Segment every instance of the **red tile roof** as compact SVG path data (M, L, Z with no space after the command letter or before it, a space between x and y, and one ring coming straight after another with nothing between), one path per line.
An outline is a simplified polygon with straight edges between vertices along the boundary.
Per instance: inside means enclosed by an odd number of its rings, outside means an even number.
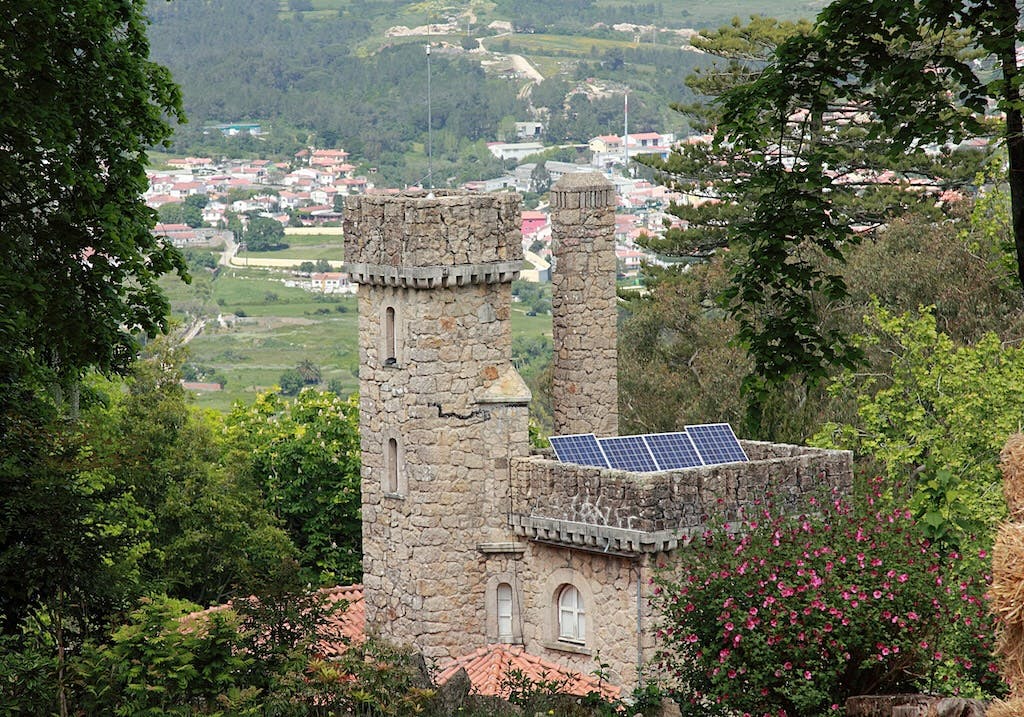
M435 677L437 684L444 684L461 669L466 670L474 691L478 694L508 697L508 690L504 685L511 671L516 670L532 682L553 681L563 684L562 692L581 696L592 693L599 693L606 699L618 699L621 695L621 688L598 680L595 676L577 673L546 659L527 653L521 645L493 644L478 649L453 661ZM320 593L332 604L345 600L348 604L346 608L332 614L320 632L324 636L317 644L319 654L326 658L341 656L351 643L358 643L365 639L365 607L363 585L358 584L321 589ZM184 616L181 622L186 629L192 628L201 617L231 608L231 602Z
M365 606L363 588L361 584L346 586L339 586L332 588L326 588L320 591L332 605L344 599L348 604L344 610L337 611L330 616L330 627L325 632L333 637L339 637L343 639L321 640L318 644L319 651L326 657L340 656L346 649L350 642L358 643L365 639Z
M505 685L509 672L516 670L533 682L546 681L556 681L565 685L561 691L569 694L584 695L597 692L607 699L617 699L620 695L620 688L604 683L593 676L576 673L546 659L527 653L521 645L492 644L456 659L437 675L436 682L443 685L461 669L465 669L475 692L484 695L495 695L507 698L509 691Z
M350 643L363 641L365 637L365 607L362 584L322 588L319 592L331 606L343 600L349 602L345 609L333 612L320 627L319 632L322 637L317 644L318 652L324 657L336 657L344 653ZM191 630L207 616L231 608L234 603L230 602L215 606L183 616L180 621L185 631Z

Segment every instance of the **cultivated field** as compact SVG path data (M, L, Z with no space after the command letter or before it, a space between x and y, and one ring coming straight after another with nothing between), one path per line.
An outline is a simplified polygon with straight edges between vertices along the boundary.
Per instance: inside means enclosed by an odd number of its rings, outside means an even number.
M199 405L221 411L227 411L235 401L250 403L257 393L275 387L283 372L307 360L320 367L324 383L333 382L345 393L355 392L358 382L357 309L354 296L335 297L315 295L301 289L285 287L283 281L291 273L251 269L225 271L214 279L209 272L197 273L190 287L169 279L164 283L176 315L184 321L187 314L206 316L206 329L189 343L192 364L214 371L227 380L223 391L197 394ZM526 317L525 309L514 304L512 322L514 335L533 337L552 334L550 316ZM218 324L217 316L238 316L232 323Z

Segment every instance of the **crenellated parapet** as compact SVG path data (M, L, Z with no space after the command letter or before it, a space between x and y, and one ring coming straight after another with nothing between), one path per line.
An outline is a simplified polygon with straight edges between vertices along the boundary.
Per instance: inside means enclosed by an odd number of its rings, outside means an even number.
M511 523L518 535L541 541L618 554L656 553L672 550L688 537L703 532L711 513L729 521L740 521L742 511L751 509L770 495L776 503L797 508L804 498L833 488L846 493L852 486L852 456L850 452L746 441L741 442L751 461L652 473L635 473L564 463L541 456L516 459L512 465L512 494Z
M518 278L522 262L520 199L517 195L505 193L479 195L435 189L435 192L412 191L397 195L365 195L348 198L344 218L344 245L346 270L354 283L402 288L430 289L479 283L506 283Z

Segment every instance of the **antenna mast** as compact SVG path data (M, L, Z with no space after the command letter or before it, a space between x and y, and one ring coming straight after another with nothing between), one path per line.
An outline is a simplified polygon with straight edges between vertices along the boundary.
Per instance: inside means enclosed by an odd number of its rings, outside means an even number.
M628 90L624 95L624 135L623 139L624 151L624 170L625 176L628 176L629 170L628 132Z
M433 190L432 151L432 116L431 93L431 65L430 58L431 54L430 37L430 19L428 14L427 29L426 60L427 80L427 99L428 121L428 188Z

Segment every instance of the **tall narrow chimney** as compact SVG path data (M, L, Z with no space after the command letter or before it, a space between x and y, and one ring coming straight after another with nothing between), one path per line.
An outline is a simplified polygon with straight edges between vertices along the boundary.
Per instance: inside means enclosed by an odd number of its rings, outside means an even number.
M599 173L567 173L552 186L550 194L554 258L552 311L554 347L553 376L554 432L559 435L591 432L601 436L618 435L617 348L616 262L614 240L616 198L613 185Z

